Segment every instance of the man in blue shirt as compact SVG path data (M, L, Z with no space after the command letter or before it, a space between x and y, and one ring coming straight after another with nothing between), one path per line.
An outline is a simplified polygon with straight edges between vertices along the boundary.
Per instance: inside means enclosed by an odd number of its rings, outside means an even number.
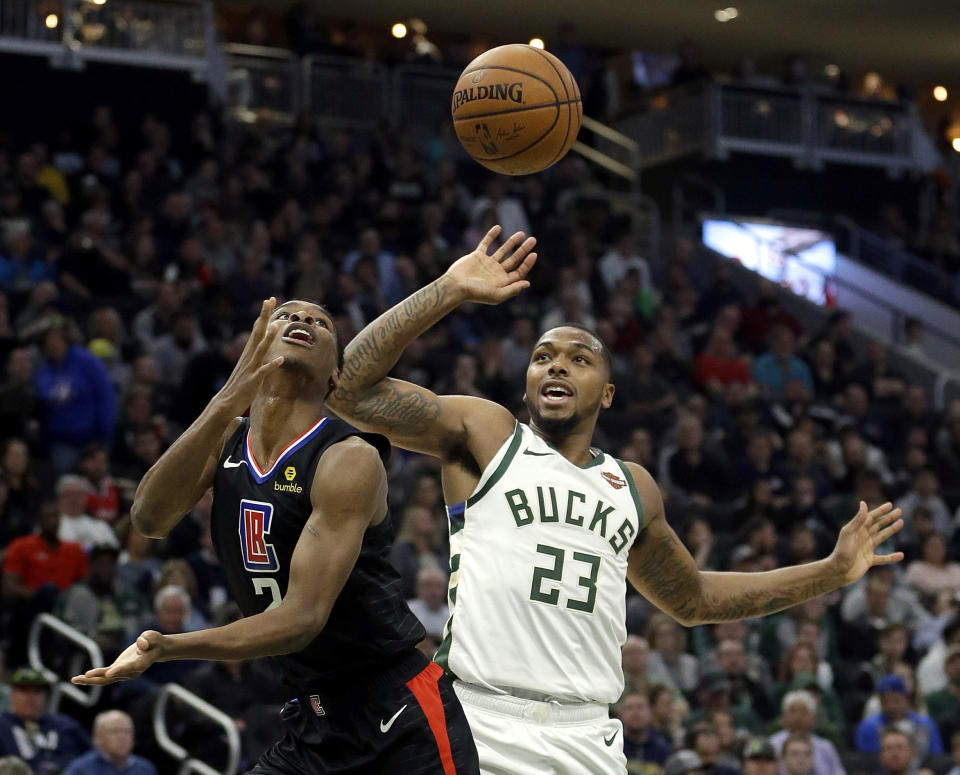
M14 672L11 681L11 712L0 715L0 756L12 755L23 759L37 775L58 775L71 762L91 748L89 738L79 723L67 716L45 712L48 684L42 674L30 668L22 668Z
M94 749L88 753L74 761L63 775L157 775L154 765L144 758L132 754L134 743L134 727L131 718L124 712L117 710L111 710L99 714L94 721Z
M795 355L796 337L791 327L781 323L776 325L771 333L770 350L757 358L753 366L753 377L771 398L778 400L786 396L790 387L790 395L794 395L798 385L802 386L807 395L813 395L813 381L811 372L807 364Z
M623 725L624 749L626 758L635 765L642 763L656 765L648 769L658 772L672 752L672 747L669 742L654 730L651 725L651 714L647 696L642 692L634 690L625 693L617 703L616 712ZM634 766L633 770L641 771L640 766Z
M915 748L917 762L931 754L943 754L943 747L938 728L929 716L918 714L910 709L910 702L905 683L901 676L887 675L876 685L881 704L881 712L864 719L858 727L855 740L857 749L863 752L879 753L881 736L884 728L893 727L909 735Z

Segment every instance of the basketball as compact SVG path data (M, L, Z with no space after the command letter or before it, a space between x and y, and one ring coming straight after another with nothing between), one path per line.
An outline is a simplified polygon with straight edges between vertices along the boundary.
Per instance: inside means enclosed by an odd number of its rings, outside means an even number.
M582 109L580 90L570 71L558 58L546 51L523 44L509 44L490 49L472 61L460 76L452 96L452 116L457 137L468 154L482 165L495 172L512 175L530 174L546 169L561 159L572 147L581 125Z

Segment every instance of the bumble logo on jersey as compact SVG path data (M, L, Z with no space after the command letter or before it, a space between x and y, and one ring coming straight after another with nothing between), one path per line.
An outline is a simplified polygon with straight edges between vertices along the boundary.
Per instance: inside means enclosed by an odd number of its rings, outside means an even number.
M278 481L274 481L274 490L280 492L287 492L299 494L303 492L302 487L294 482L297 474L295 466L288 466L284 471L284 476L289 484L282 484Z

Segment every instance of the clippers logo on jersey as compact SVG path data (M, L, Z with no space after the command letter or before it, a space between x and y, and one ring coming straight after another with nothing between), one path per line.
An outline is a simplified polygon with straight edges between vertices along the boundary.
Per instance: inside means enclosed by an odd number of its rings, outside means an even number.
M310 699L311 706L317 716L325 716L325 711L320 702L320 699L318 695L310 695L309 699Z
M274 547L267 539L270 532L274 506L268 503L242 499L240 506L240 518L239 531L243 563L246 570L261 572L275 572L280 568Z
M603 477L614 489L618 490L626 486L627 482L623 478L607 472L602 472Z

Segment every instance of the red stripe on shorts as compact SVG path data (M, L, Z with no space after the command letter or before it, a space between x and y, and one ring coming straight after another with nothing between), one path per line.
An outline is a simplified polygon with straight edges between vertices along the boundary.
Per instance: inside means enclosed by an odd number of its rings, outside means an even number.
M436 662L432 662L422 671L406 683L407 688L411 691L424 713L430 728L436 740L443 769L444 775L457 775L446 725L445 714L437 680L443 675L443 670Z

